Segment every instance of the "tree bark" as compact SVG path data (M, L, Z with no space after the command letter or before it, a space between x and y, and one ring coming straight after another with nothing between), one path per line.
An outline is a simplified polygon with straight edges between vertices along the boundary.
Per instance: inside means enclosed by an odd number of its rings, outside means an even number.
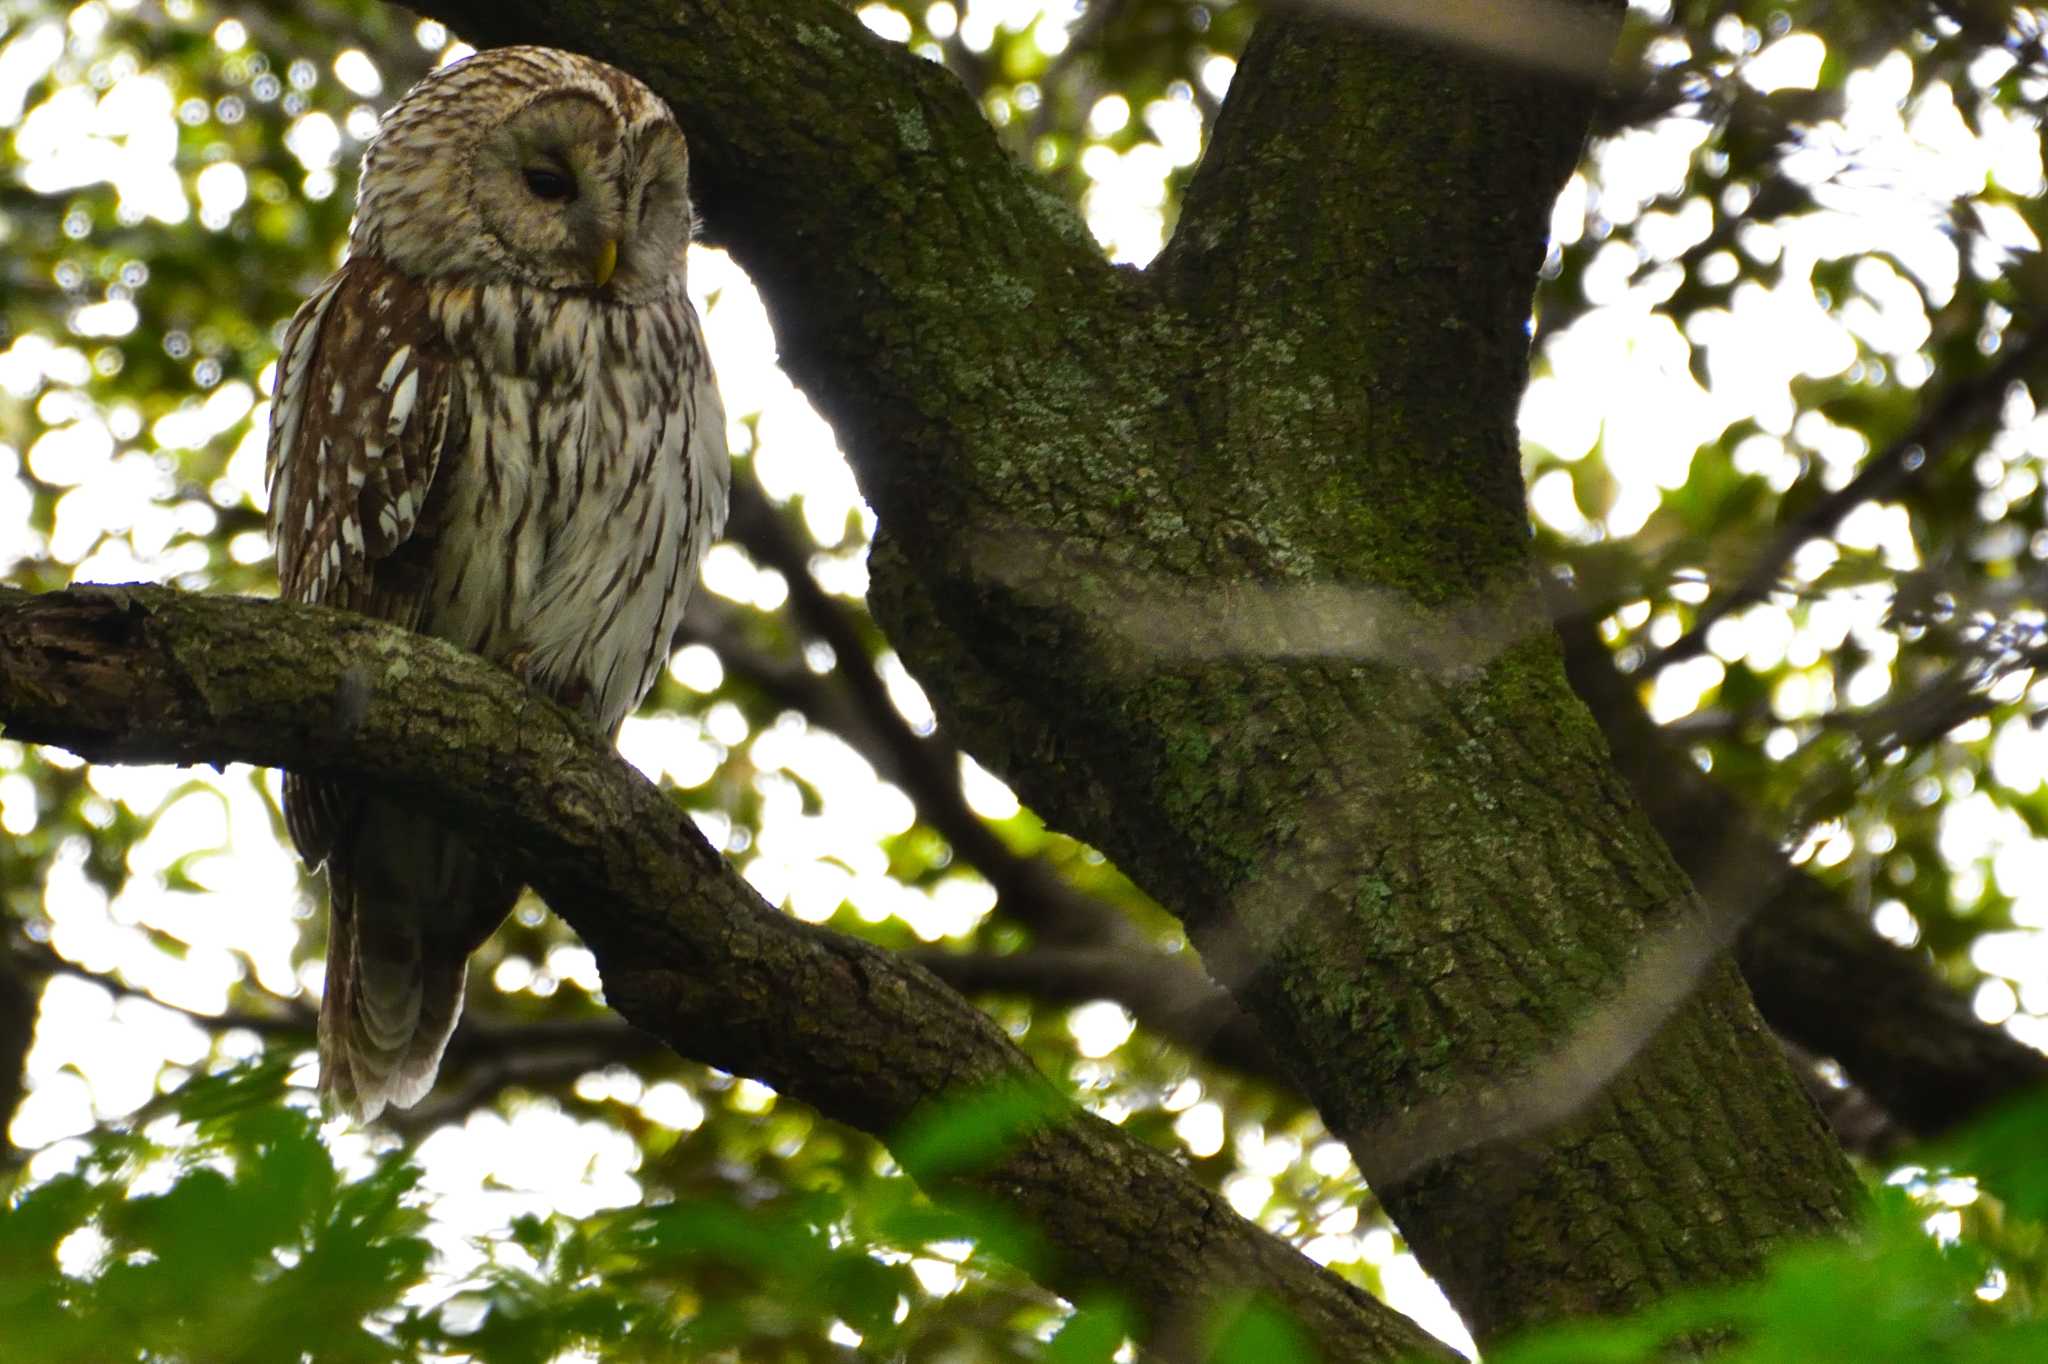
M1635 805L1565 676L1532 579L1513 418L1525 374L1530 294L1554 195L1578 155L1593 92L1326 20L1271 19L1250 44L1165 258L1144 274L1108 268L1069 212L1001 155L980 113L946 73L872 37L835 5L691 0L656 11L620 1L427 4L475 41L554 41L622 64L669 97L691 136L710 224L763 289L786 367L833 423L880 518L870 605L956 735L1055 824L1099 846L1176 915L1366 1172L1412 1244L1481 1337L1561 1314L1628 1310L1675 1288L1749 1274L1777 1241L1842 1225L1857 1199L1855 1180L1718 949L1722 933Z
M1751 811L1695 766L1679 744L1654 724L1573 594L1552 585L1551 600L1574 690L1591 710L1636 798L1715 913L1741 925L1737 957L1764 1019L1794 1051L1795 1067L1847 1150L1875 1159L1906 1135L1937 1136L2048 1080L2048 1057L1976 1017L1966 994L1940 976L1926 953L1905 950L1883 939L1837 886L1792 866L1762 825L1768 811ZM931 950L916 958L957 989L1021 994L1052 1003L1115 999L1147 1030L1206 1059L1292 1087L1251 1019L1186 955L1154 949L1117 906L1069 888L1042 861L1013 854L967 807L957 777L958 751L945 730L919 736L898 714L867 657L869 649L853 609L831 599L811 578L806 554L778 513L743 477L726 533L755 559L786 574L794 617L803 634L826 642L842 662L832 674L814 674L799 657L765 658L731 626L730 613L701 598L693 604L692 635L717 648L729 671L844 738L911 796L919 812L998 892L997 914L1031 933L1033 949L998 956ZM1825 1083L1813 1069L1823 1055L1843 1065L1853 1083L1846 1091Z
M16 968L9 954L0 950L0 1171L17 1163L19 1155L7 1132L23 1095L27 1059L33 1044L39 994L31 981Z
M996 1023L926 972L873 945L801 922L768 907L673 804L565 711L473 655L379 622L318 608L136 588L79 588L40 597L0 588L0 723L13 740L56 744L94 762L255 762L372 785L441 818L503 854L594 951L610 1006L685 1055L755 1079L884 1140L932 1197L1022 1225L1025 1266L1070 1299L1111 1293L1132 1304L1167 1358L1192 1357L1224 1308L1257 1296L1290 1313L1329 1360L1377 1360L1448 1352L1404 1318L1238 1216L1167 1154L1072 1106L1019 1052ZM965 1105L985 1115L978 1146L949 1145L947 1118Z

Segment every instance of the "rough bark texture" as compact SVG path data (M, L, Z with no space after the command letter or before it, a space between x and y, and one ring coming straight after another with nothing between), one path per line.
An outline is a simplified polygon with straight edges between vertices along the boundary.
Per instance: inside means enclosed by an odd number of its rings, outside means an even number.
M992 1020L926 972L875 946L795 920L768 907L705 841L685 814L563 711L493 666L436 641L336 611L142 588L84 588L38 597L0 588L0 724L11 739L55 744L96 762L254 762L376 785L496 847L593 949L611 1006L685 1055L758 1080L887 1141L935 1198L1003 1212L1042 1246L1041 1279L1069 1297L1113 1291L1134 1302L1167 1358L1192 1357L1220 1302L1260 1294L1297 1317L1329 1359L1372 1360L1445 1352L1409 1322L1243 1219L1166 1154L1075 1108L1040 1075ZM966 1159L949 1156L928 1126L949 1105L995 1096L1015 1120L1007 1138Z
M1253 39L1166 257L1144 274L1107 267L1070 214L1007 160L958 84L825 3L446 2L424 6L476 41L553 41L629 66L670 99L690 133L710 224L764 290L786 366L836 427L881 518L871 605L956 735L1057 825L1098 844L1175 913L1380 1190L1418 1251L1480 1335L1569 1312L1625 1310L1677 1286L1747 1274L1775 1241L1841 1224L1856 1195L1849 1169L1713 945L1718 930L1614 773L1597 730L1571 694L1531 581L1513 418L1526 360L1529 297L1553 195L1578 154L1592 92L1329 21L1276 18Z

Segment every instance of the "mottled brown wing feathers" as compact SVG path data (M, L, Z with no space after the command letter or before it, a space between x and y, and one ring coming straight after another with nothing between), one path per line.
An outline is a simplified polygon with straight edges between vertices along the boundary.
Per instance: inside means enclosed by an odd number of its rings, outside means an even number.
M459 410L455 369L422 284L367 258L355 258L303 305L290 324L279 363L268 453L271 517L282 596L289 600L334 605L416 628L425 596L425 574L419 562L431 552L421 525L442 452L450 444L452 413ZM288 775L285 794L286 825L307 864L318 867L336 846L357 796L326 781Z
M407 592L377 581L377 566L411 540L420 524L458 401L456 372L422 284L372 260L355 257L299 311L291 324L279 365L269 453L271 511L282 593L291 600L330 604L411 623L419 608Z

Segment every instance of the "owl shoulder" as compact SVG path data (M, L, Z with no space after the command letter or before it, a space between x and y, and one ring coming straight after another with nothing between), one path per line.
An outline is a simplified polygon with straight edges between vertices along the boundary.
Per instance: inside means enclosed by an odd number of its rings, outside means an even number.
M434 312L430 287L368 256L353 257L297 312L287 333L275 383L269 446L270 511L281 589L287 598L363 609L374 564L395 552L417 532L444 448L460 434L459 371Z

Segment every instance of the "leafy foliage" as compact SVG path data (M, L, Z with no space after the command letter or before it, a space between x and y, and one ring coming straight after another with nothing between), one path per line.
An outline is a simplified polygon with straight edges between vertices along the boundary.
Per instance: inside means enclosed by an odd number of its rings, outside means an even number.
M1654 309L1628 344L1657 354L1665 428L1577 422L1571 449L1531 449L1530 480L1562 479L1583 519L1538 517L1549 554L1571 573L1625 666L1672 693L1702 763L1799 836L1898 934L1924 942L1962 979L1974 974L1970 948L1988 931L2038 926L2038 910L2013 911L2018 870L1993 871L2007 829L2022 844L2043 828L2036 780L1993 770L2036 726L2044 531L2038 409L2048 277L2040 268L2044 210L2037 104L2044 91L2038 17L2015 12L2012 29L1972 5L1679 5L1655 22L1634 21L1623 46L1643 63L1641 83L1612 109L1629 126L1596 149L1559 213L1564 228L1539 305L1553 374L1619 309ZM1660 136L1691 145L1682 176L1656 186L1602 173L1630 143ZM1797 329L1766 361L1781 373L1756 372L1758 329ZM1977 856L1957 858L1964 811L1979 830Z
M283 1105L284 1059L194 1082L145 1108L128 1130L103 1133L74 1168L22 1190L0 1221L0 1288L7 1295L10 1347L28 1358L78 1362L146 1350L158 1358L240 1360L310 1357L373 1361L411 1359L411 1352L367 1326L423 1275L432 1254L424 1212L409 1198L420 1172L404 1162L387 1162L366 1178L344 1182L302 1104Z
M2011 1160L2019 1133L2037 1134L2048 1117L2048 1099L2039 1096L2011 1107L1955 1144L1949 1169L1909 1167L1878 1192L1860 1232L1846 1244L1795 1247L1779 1255L1761 1283L1677 1298L1627 1323L1570 1324L1533 1335L1488 1355L1509 1364L1595 1363L1662 1359L1676 1340L1714 1340L1719 1358L1758 1364L1837 1358L1877 1361L2002 1360L2033 1357L2048 1346L2048 1323L2039 1312L2044 1269L2042 1212L2048 1176L2037 1159ZM1984 1187L1948 1172L1994 1170ZM1965 1236L1963 1222L1978 1223Z
M286 1101L289 1054L191 1081L149 1105L119 1130L103 1130L72 1169L24 1188L0 1221L0 1285L10 1309L9 1347L50 1362L127 1356L198 1360L305 1358L398 1361L451 1352L497 1361L549 1361L569 1349L599 1345L643 1359L699 1360L744 1345L750 1357L836 1358L824 1338L841 1321L881 1348L916 1359L945 1348L948 1338L978 1340L998 1323L954 1320L948 1311L904 1316L898 1305L927 1298L906 1248L973 1230L918 1203L904 1180L891 1179L856 1202L841 1188L766 1196L738 1187L576 1219L522 1215L469 1249L481 1259L464 1284L437 1286L427 1272L435 1254L418 1164L396 1147L341 1168L302 1092ZM980 1358L1031 1358L990 1347Z
M1886 933L1929 950L1989 1018L2046 1038L2039 660L2045 496L2039 107L2048 93L2038 13L1972 4L1676 2L1633 7L1603 128L1558 212L1524 424L1538 535L1662 720ZM530 901L486 951L471 991L481 1028L453 1054L443 1094L375 1143L320 1128L290 1073L323 943L275 848L274 785L258 774L109 773L0 739L0 911L9 962L41 987L42 1022L16 1137L27 1147L0 1230L0 1311L11 1347L31 1359L553 1359L604 1343L635 1358L1102 1360L1121 1350L1129 1323L1116 1302L1058 1303L1019 1274L1031 1251L1000 1225L937 1213L872 1140L606 1028L588 955ZM25 586L145 576L212 591L270 590L260 505L265 379L282 322L336 259L374 110L449 52L450 34L367 0L251 5L175 0L12 0L0 8L0 562ZM874 659L913 729L930 716L858 606L869 522L821 426L786 383L750 377L734 443L784 535L854 634L828 648L757 541L726 548L684 654L626 740L773 900L894 947L1008 954L1034 938L962 856L961 812L1062 885L1120 909L1163 952L1186 946L1136 887L984 782L952 813L904 776L853 678ZM1791 1253L1764 1284L1511 1346L1502 1358L1646 1359L1674 1338L1727 1330L1749 1358L2033 1356L2047 1264L2037 1110L2021 1110L1908 1171L1855 1245ZM1125 259L1157 247L1255 16L1242 4L1099 0L1076 16L954 3L863 9L871 25L956 71L1013 149ZM1105 1116L1176 1152L1239 1207L1376 1291L1407 1264L1345 1157L1291 1093L1171 1049L1118 1013L1006 995L987 1003L1043 1070ZM710 322L729 386L768 348L743 279L713 255ZM939 1116L928 1149L958 1159L1020 1117L994 1102ZM1285 1358L1291 1328L1253 1303L1216 1343L1223 1357ZM257 1036L283 1048L245 1071Z

